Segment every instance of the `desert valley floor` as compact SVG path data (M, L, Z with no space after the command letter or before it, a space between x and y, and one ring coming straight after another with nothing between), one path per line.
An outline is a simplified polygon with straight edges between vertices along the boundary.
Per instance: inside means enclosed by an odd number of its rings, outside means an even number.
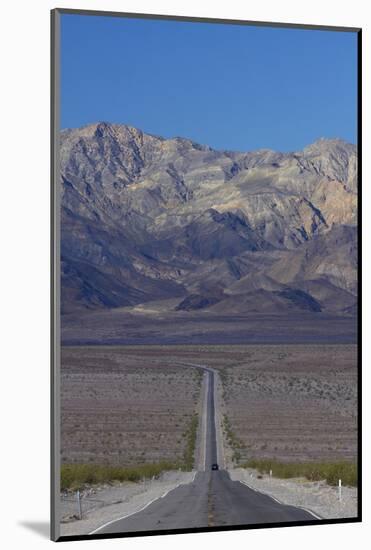
M184 455L188 431L200 408L202 372L193 365L202 365L215 369L219 375L219 404L226 456L231 468L250 458L273 458L286 461L355 460L357 451L357 350L355 345L320 344L281 345L108 346L63 347L61 389L62 462L99 462L125 465L162 460L181 462Z

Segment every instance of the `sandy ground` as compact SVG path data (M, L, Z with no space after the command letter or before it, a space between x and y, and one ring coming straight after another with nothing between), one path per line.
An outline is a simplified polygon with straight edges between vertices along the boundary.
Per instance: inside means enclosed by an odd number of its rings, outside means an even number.
M138 483L125 483L114 486L104 486L89 490L83 494L81 499L82 513L82 519L77 519L78 509L76 495L72 494L61 499L61 536L89 534L106 523L136 513L155 500L162 497L180 485L193 481L196 472L182 472L165 472L159 479Z
M230 475L232 479L244 482L251 488L267 494L286 504L304 508L314 513L321 519L352 518L357 516L357 489L352 487L342 487L342 495L341 502L339 499L338 488L327 485L325 482L311 482L302 478L288 480L275 478L270 478L269 475L263 475L261 480L257 476L259 475L256 470L238 468L230 471Z
M214 313L200 310L190 312L178 311L158 312L147 303L145 312L143 307L129 312L122 308L70 313L63 316L62 323L62 340L65 345L86 343L99 344L122 345L192 344L197 345L226 343L235 344L258 343L312 342L346 342L351 343L356 341L356 324L354 317L302 312L288 315L272 315L253 312L243 315Z
M61 374L61 458L63 463L86 463L113 464L126 466L152 462L182 462L187 443L185 434L189 428L193 415L199 406L202 375L195 369L180 368L163 361L163 353L154 361L150 352L145 355L144 350L96 347L63 348Z
M266 458L286 462L355 460L357 456L357 358L355 346L311 345L270 346L221 347L219 357L215 357L214 368L218 369L223 386L222 413L226 415L234 435L232 444L240 457L232 463L235 467L252 458Z

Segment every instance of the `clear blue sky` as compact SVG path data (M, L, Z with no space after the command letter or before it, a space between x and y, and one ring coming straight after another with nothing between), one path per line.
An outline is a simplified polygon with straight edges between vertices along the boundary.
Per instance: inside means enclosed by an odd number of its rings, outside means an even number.
M181 22L63 14L61 18L61 124L63 128L80 126L99 121L105 121L129 124L148 132L166 137L183 136L219 149L242 150L269 148L282 151L297 150L321 137L339 137L356 144L357 64L357 33Z

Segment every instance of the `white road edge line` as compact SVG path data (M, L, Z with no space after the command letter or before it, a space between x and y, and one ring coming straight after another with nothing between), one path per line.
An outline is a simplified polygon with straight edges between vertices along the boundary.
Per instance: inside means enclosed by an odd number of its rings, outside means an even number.
M117 518L106 523L89 533L89 535L97 534L99 531L112 524L127 518L138 513L142 511L146 508L151 504L161 498L163 498L169 493L177 488L181 485L188 484L186 483L179 483L174 487L165 492L164 494L151 500L142 507L134 512L128 514L124 516ZM195 473L191 482L189 483L193 483L198 472L196 470Z
M143 510L155 501L162 497L161 496L154 499L153 499L147 503L142 507L134 512L131 513L121 517L117 518L106 523L89 533L89 535L92 535L97 533L109 525L110 525L133 515L142 511Z
M169 493L177 488L182 484L180 483L179 482L176 486L168 490L163 494L162 494L160 498L163 498L167 496L168 494Z
M312 515L315 518L319 520L325 519L315 513L313 511L302 506L294 505L285 503L268 493L263 491L258 490L254 488L249 485L244 481L239 480L240 483L246 486L250 489L258 493L260 493L271 498L279 504L285 506L292 506L292 507L301 509Z

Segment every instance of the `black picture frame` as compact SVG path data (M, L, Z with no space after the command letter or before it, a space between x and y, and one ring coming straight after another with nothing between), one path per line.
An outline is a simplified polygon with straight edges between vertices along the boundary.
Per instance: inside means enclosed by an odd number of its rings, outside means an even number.
M362 29L354 27L343 27L320 25L269 22L229 19L207 18L152 14L57 8L51 11L51 227L51 393L51 539L55 541L67 541L152 536L156 535L260 529L271 527L277 528L281 527L353 523L362 521L362 184ZM357 324L358 338L357 345L358 367L358 491L358 515L354 518L324 519L319 520L282 523L268 523L256 525L245 525L131 532L124 533L60 536L58 521L58 501L60 493L59 473L60 469L60 387L59 383L60 367L60 233L59 162L60 94L60 17L64 14L83 15L87 17L92 16L175 21L202 23L272 27L340 32L351 32L357 34L357 86L358 90L357 115L358 177L358 204L357 213L358 227L358 301Z

